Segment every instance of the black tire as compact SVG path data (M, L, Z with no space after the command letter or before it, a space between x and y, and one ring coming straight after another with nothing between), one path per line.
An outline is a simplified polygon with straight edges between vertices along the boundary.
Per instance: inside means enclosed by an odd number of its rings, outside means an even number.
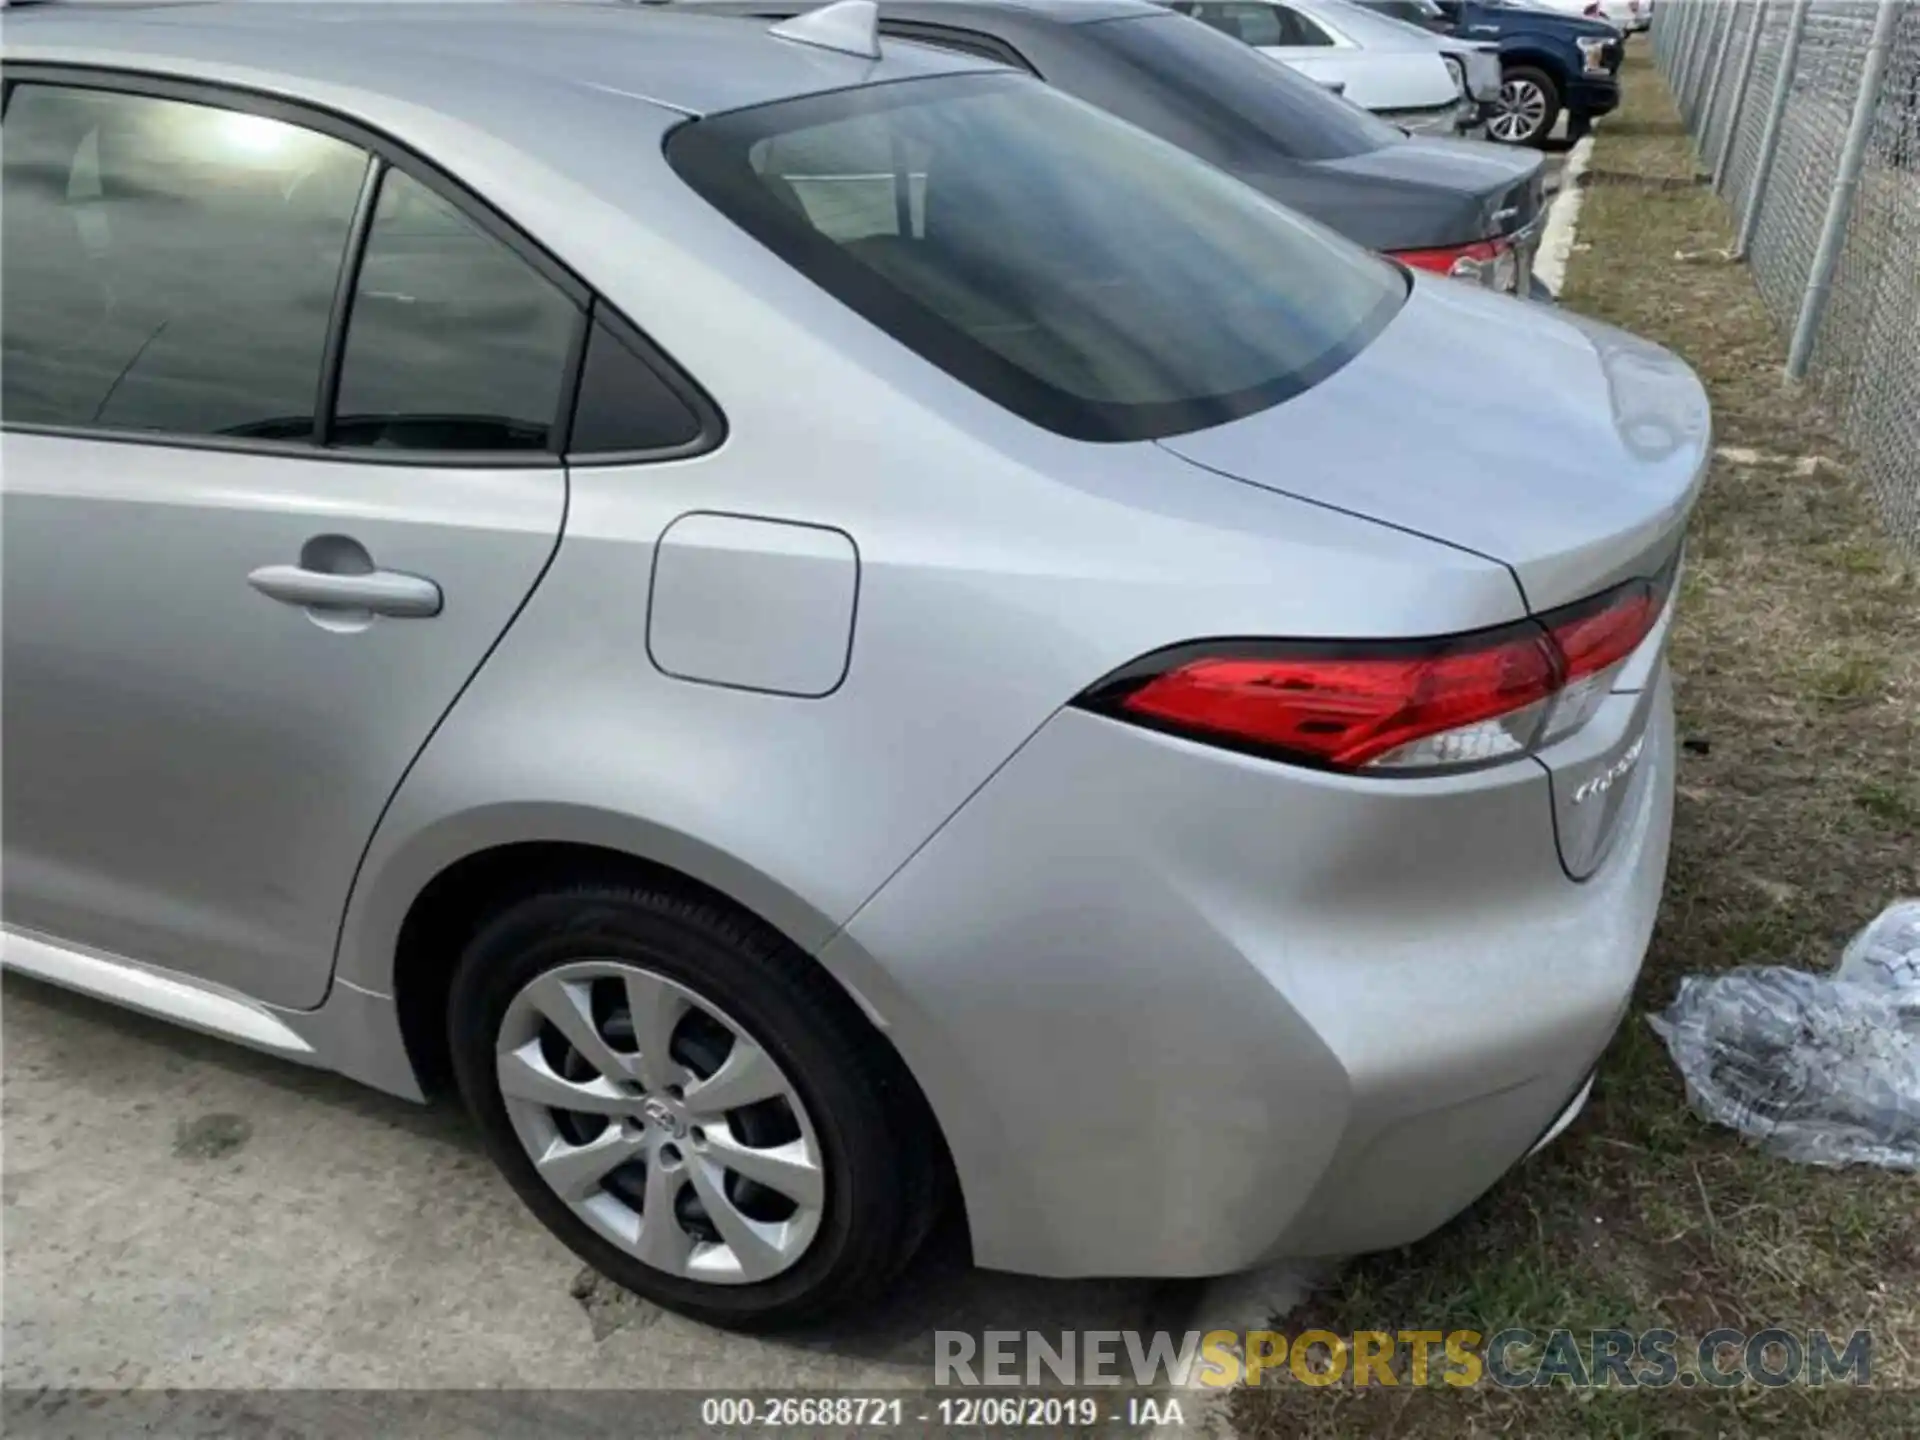
M906 1264L931 1227L943 1186L928 1116L900 1065L843 992L791 943L752 918L713 902L647 886L584 882L511 902L480 928L465 949L452 986L447 1026L457 1081L490 1155L534 1214L589 1266L645 1298L703 1322L731 1329L763 1330L813 1324L873 1301ZM589 958L629 961L668 977L729 1013L777 1062L800 1094L818 1137L827 1193L817 1234L792 1267L756 1284L703 1283L651 1267L592 1231L542 1179L513 1128L498 1088L494 1041L510 1001L535 977L558 965Z
M1537 124L1524 134L1498 135L1504 143L1539 146L1550 136L1559 118L1564 103L1559 85L1551 74L1537 67L1526 65L1514 65L1504 69L1502 79L1503 93L1509 85L1527 84L1537 87L1545 101L1544 110Z

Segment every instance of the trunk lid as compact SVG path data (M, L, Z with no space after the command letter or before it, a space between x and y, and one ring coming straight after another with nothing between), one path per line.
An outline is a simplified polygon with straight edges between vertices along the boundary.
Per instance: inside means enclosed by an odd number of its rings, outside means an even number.
M1610 326L1443 278L1419 275L1403 310L1369 348L1327 380L1285 403L1228 424L1157 441L1186 460L1219 474L1441 540L1509 565L1536 613L1586 597L1623 578L1651 573L1673 552L1696 498L1711 445L1707 396L1690 368L1671 353Z
M1361 194L1381 212L1368 228L1391 238L1364 240L1374 248L1392 250L1456 245L1502 236L1536 232L1544 208L1545 161L1539 152L1458 139L1411 137L1358 155L1318 162L1307 168L1319 173L1373 182Z

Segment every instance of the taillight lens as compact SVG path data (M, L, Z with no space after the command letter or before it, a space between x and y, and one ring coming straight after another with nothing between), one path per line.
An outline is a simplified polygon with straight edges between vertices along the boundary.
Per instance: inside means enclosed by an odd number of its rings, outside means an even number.
M1117 672L1082 696L1080 705L1129 722L1232 748L1326 769L1404 773L1481 765L1522 755L1573 732L1591 718L1620 668L1652 631L1662 611L1673 570L1655 579L1633 581L1537 619L1459 637L1411 642L1243 641L1202 642L1152 654Z
M1478 282L1484 285L1509 291L1517 287L1518 267L1511 240L1504 236L1459 246L1387 252L1392 257L1411 267Z
M1655 626L1664 606L1670 576L1654 580L1637 580L1545 617L1551 641L1563 659L1566 678L1537 744L1549 744L1573 733L1588 722L1610 690L1616 673Z

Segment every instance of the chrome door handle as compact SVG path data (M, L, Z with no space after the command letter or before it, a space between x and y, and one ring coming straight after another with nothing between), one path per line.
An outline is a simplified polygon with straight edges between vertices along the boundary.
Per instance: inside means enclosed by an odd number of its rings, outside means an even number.
M258 567L248 575L248 583L261 593L284 603L306 607L361 610L394 618L425 618L437 615L442 607L442 591L434 581L404 573L374 570L363 573L332 573L286 564Z

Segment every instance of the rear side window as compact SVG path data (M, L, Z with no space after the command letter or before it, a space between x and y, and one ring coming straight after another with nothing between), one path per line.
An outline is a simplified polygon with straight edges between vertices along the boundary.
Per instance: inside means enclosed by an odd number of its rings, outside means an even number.
M1258 47L1298 47L1331 45L1331 38L1312 20L1284 6L1262 3L1257 0L1182 0L1174 8L1248 45Z
M1282 12L1271 6L1252 3L1199 3L1177 7L1204 23L1248 45L1259 47L1270 47L1302 43L1282 23Z
M1218 424L1278 403L1330 374L1368 344L1406 298L1400 272L1170 145L1024 76L971 74L845 90L689 122L670 135L666 154L676 171L720 210L842 301L966 384L1031 421L1079 439L1151 439Z
M333 293L369 156L349 144L266 116L108 91L22 84L10 96L4 126L4 292L0 402L9 421L208 436L305 439L312 432Z
M582 321L581 308L504 243L483 231L450 203L403 172L387 171L360 266L345 344L331 440L335 445L464 451L552 449L575 332Z
M1272 6L1278 16L1285 36L1281 44L1292 46L1329 46L1334 43L1333 38L1315 19L1283 5Z
M648 348L638 336L604 314L597 314L589 330L575 407L568 454L581 458L622 458L638 454L680 451L717 436L708 429L718 422L701 414L688 386L672 386L640 353Z

